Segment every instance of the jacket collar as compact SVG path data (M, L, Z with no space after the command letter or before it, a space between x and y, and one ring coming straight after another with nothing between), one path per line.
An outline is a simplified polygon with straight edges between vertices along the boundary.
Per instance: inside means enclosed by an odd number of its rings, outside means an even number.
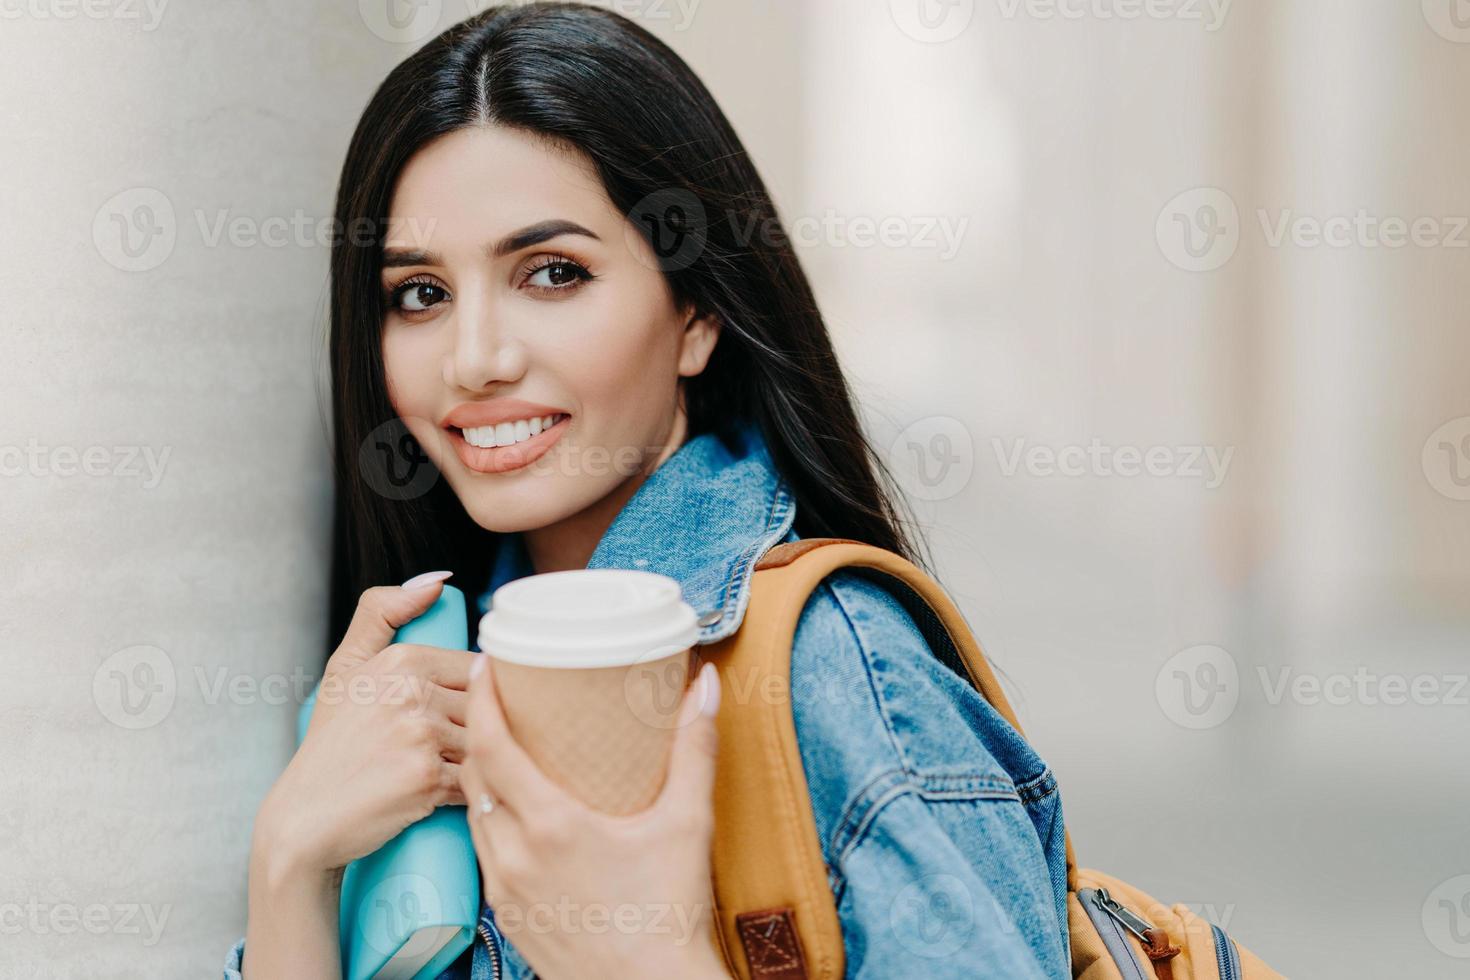
M713 643L736 632L749 601L751 575L760 556L790 533L795 516L795 500L786 482L778 475L758 424L746 422L726 437L706 432L687 441L644 481L611 523L588 562L588 568L619 568L652 571L679 581L685 599L699 615L699 644ZM486 592L478 600L481 613L488 611L492 592L502 584L533 573L519 532L502 534Z

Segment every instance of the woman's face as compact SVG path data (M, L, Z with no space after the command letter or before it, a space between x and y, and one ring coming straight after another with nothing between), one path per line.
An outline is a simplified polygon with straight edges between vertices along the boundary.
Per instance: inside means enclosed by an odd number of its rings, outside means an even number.
M623 499L684 440L687 423L679 380L702 372L719 336L716 322L677 307L651 248L608 198L589 160L520 131L495 126L460 129L420 149L406 165L395 188L383 257L382 286L388 298L381 340L391 404L480 526L498 533L544 527L581 512L613 494Z

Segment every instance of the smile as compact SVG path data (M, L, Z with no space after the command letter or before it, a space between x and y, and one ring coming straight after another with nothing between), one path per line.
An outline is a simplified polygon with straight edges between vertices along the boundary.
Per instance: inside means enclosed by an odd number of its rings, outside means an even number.
M546 416L496 424L462 429L460 431L466 442L477 448L494 448L522 443L539 434L545 429L550 429L559 421L567 416L563 414L552 414Z
M496 424L466 428L449 427L447 431L457 453L467 468L483 473L502 473L525 467L546 453L566 430L570 415L558 413Z

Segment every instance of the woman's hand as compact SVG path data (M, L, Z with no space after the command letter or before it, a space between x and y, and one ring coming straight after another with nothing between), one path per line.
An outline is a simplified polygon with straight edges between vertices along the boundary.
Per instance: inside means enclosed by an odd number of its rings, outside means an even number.
M410 824L430 814L439 805L463 803L457 772L465 751L465 717L469 667L474 655L467 651L391 643L395 631L426 611L440 595L444 575L412 588L382 587L364 591L342 643L328 660L307 731L298 750L266 798L257 817L256 845L274 852L275 863L288 865L295 871L333 871L378 848Z
M460 772L473 837L489 903L499 926L539 976L554 980L633 976L701 978L730 976L714 947L709 856L712 832L719 682L713 666L708 664L684 696L665 786L647 810L630 816L611 816L592 810L545 777L509 733L487 664L476 659L469 690L468 755ZM478 805L483 793L495 803L488 815Z
M421 646L389 645L396 630L428 610L441 593L446 572L411 579L404 587L373 588L364 593L342 643L328 660L305 739L257 812L250 855L246 948L241 970L245 979L339 980L342 970L339 948L339 891L343 868L354 859L372 851L441 804L464 802L458 786L458 768L465 751L466 690L472 653Z

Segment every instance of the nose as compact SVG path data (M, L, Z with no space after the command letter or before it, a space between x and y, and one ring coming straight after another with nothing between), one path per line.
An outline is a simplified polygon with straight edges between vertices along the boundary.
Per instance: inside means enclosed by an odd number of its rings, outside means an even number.
M526 346L516 335L511 325L493 309L493 305L484 297L473 297L458 303L454 311L451 334L452 346L446 353L443 364L444 382L451 387L474 391L516 381L525 373L528 357Z

